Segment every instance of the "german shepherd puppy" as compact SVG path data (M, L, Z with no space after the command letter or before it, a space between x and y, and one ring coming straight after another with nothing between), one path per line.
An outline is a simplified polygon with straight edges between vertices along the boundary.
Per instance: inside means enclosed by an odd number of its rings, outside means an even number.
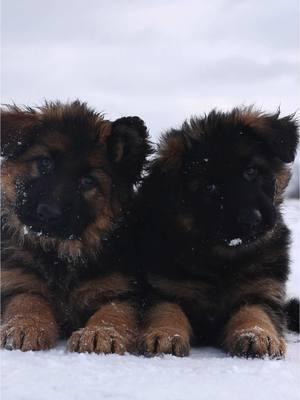
M141 351L148 354L167 353L182 356L189 354L191 338L195 343L221 346L232 355L251 357L282 357L286 351L283 333L285 325L285 284L288 274L288 256L289 232L281 217L280 206L284 190L289 180L289 164L294 160L298 139L296 123L292 115L280 119L279 112L271 115L256 111L252 108L235 109L227 113L213 111L204 117L193 118L178 129L171 129L162 136L157 155L153 161L140 193L137 212L141 233L137 239L143 267L145 302L146 306L140 341Z
M1 346L7 349L42 350L52 347L58 337L71 335L68 346L71 351L104 353L134 351L137 312L132 300L135 289L135 280L131 270L120 270L118 263L118 250L114 247L110 233L119 217L125 213L133 198L134 186L138 181L149 149L147 128L139 117L123 117L111 123L79 101L68 104L48 103L38 109L21 109L10 105L2 111L2 139L1 148L4 159L2 163L2 313Z

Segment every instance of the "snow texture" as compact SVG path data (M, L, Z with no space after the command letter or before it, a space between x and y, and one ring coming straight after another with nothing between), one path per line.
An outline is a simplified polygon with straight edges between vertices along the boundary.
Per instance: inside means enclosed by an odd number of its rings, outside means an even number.
M1 351L1 392L3 400L83 400L88 399L141 400L195 400L225 400L229 399L250 400L295 400L300 398L299 362L300 358L300 339L298 334L287 334L288 350L285 360L249 359L231 358L220 350L211 348L193 349L190 356L186 358L179 358L168 356L149 358L132 356L75 354L65 352L65 342L60 342L56 348L50 351L40 352ZM288 294L299 295L300 272L298 266L300 258L300 202L289 200L283 207L285 218L293 233L293 243L291 251L292 267L291 279L288 283Z
M229 246L232 247L238 246L238 245L242 244L242 240L239 238L234 238L236 239L232 239L229 243Z

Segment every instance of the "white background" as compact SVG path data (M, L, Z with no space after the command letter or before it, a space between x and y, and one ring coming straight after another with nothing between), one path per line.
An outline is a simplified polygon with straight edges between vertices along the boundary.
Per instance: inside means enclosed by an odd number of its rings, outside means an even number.
M279 105L284 113L293 113L299 106L299 14L298 0L114 0L2 0L2 60L2 103L13 102L19 104L38 105L45 99L72 100L76 98L86 101L99 111L104 111L111 119L127 114L139 115L145 120L154 138L163 130L180 123L192 114L206 112L215 107L226 109L242 104L254 104L268 111L275 111Z

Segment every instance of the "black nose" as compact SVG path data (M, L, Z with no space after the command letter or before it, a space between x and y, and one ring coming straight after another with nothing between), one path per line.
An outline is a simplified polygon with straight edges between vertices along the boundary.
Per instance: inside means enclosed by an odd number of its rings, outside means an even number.
M58 206L44 203L38 205L37 209L37 213L38 219L42 222L50 222L54 223L59 221L62 215L60 208Z
M242 224L246 225L251 228L256 228L261 224L262 220L262 216L261 212L257 209L244 209L239 213L238 222Z

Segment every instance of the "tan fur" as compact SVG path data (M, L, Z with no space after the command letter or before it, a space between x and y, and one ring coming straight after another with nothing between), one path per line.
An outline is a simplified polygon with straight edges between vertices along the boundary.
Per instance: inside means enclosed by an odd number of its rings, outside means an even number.
M83 250L84 250L84 246L81 240L64 240L62 241L57 241L53 242L53 248L57 247L57 251L59 258L63 259L67 259L71 262L75 262L79 259L84 257ZM51 245L51 242L49 241L49 245ZM46 241L43 242L46 243ZM91 250L90 248L89 251Z
M85 327L73 333L68 343L68 347L70 351L82 352L111 353L123 354L128 351L133 352L136 348L137 326L137 319L136 310L127 303L116 302L104 305L89 319Z
M14 162L7 160L2 163L1 168L1 182L2 200L4 207L6 203L10 204L14 204L16 197L16 189L15 182L18 176L24 176L30 172L30 167L22 162L18 162L14 161Z
M112 220L115 213L111 210L109 206L105 206L101 213L93 223L88 226L82 234L81 240L61 240L37 235L28 228L24 228L23 224L19 220L17 216L10 211L10 206L6 207L3 203L2 210L2 214L5 218L4 223L8 230L20 245L25 241L29 242L34 246L40 246L44 251L48 251L51 249L56 249L60 258L63 258L75 261L75 260L85 256L86 252L92 257L96 257L98 253L101 249L102 235L108 231L111 227ZM120 212L120 208L113 211Z
M272 357L281 357L285 355L286 346L283 338L280 337L267 313L259 306L243 306L237 313L232 316L227 325L225 331L224 345L226 350L233 355L237 355L257 357L271 356Z
M6 305L3 315L3 323L1 329L1 347L19 349L23 351L36 350L44 350L54 346L58 335L58 327L49 304L40 296L27 293L14 296Z
M45 283L34 274L27 272L22 268L13 268L15 269L3 270L1 273L1 289L2 293L6 293L12 291L25 291L31 293L40 294L46 297L47 293L47 287Z
M89 225L82 234L82 240L80 243L83 250L88 247L90 255L92 255L93 250L95 255L98 250L101 249L102 235L108 231L111 227L112 220L113 216L112 211L107 207L102 210L103 213L96 218L95 222Z
M101 247L101 238L103 233L110 229L112 220L116 213L121 211L119 207L115 207L113 211L111 207L107 200L112 200L111 195L111 178L102 171L98 170L94 172L101 183L103 194L96 193L87 195L91 202L91 206L95 206L99 211L99 215L93 223L89 225L83 233L81 240L59 240L37 235L26 228L26 237L24 234L24 228L15 214L11 211L16 199L16 183L18 176L34 176L33 163L24 161L29 159L38 153L41 154L42 148L39 146L34 149L32 153L28 150L23 161L5 161L2 167L1 176L3 195L2 213L5 217L4 223L12 234L15 236L17 241L21 244L25 241L30 242L34 245L40 245L46 252L50 249L57 249L59 256L63 258L67 258L76 260L84 256L84 253L88 250L92 256L95 256ZM115 203L118 203L117 198Z
M39 142L32 145L17 159L4 161L2 165L2 205L5 227L19 244L26 242L36 247L41 246L43 250L48 251L52 249L58 252L59 257L75 261L83 257L88 253L91 257L95 257L101 249L101 242L103 234L109 230L113 219L121 210L120 203L116 194L112 192L112 184L111 177L101 168L106 166L107 162L106 155L98 151L88 153L87 161L94 170L92 173L101 185L101 193L96 188L83 194L92 207L98 211L98 215L93 223L88 226L79 240L63 240L37 235L28 228L25 228L13 211L16 199L16 183L19 177L25 180L39 175L36 163L36 157L47 156L52 150L65 152L70 140L66 135L51 130L40 137ZM5 113L5 126L12 124L11 134L15 136L15 130L20 128L20 141L27 140L23 131L25 127L30 128L39 122L55 121L58 127L67 116L76 116L83 111L81 105L71 105L50 107L47 105L38 109L29 109L9 108L10 112ZM111 132L111 122L104 120L101 115L89 114L91 129L98 131L99 141L105 141ZM61 190L58 184L57 191Z
M51 134L41 138L42 142L45 144L46 148L53 150L51 151L56 151L65 152L67 148L70 143L70 139L67 136L57 132L51 132Z
M237 302L242 299L249 295L260 295L267 296L269 300L277 303L283 302L285 297L285 289L281 282L274 280L270 278L263 278L250 282L248 282L243 285L239 284L241 285L233 291L233 295L230 299L233 303Z
M183 137L169 137L166 141L162 142L159 148L159 155L161 160L163 164L163 168L166 170L175 169L179 169L181 165L182 161L182 156L185 149L185 145Z
M278 202L278 201L281 202L284 191L286 188L289 182L291 174L290 169L286 167L285 167L279 171L276 175L276 184L275 201Z
M99 304L99 300L101 299L105 301L112 299L120 294L128 292L129 286L129 279L125 276L119 273L115 273L108 276L95 279L88 281L83 284L73 292L72 297L72 302L80 309L84 309L87 307L93 307L93 304Z
M124 143L122 142L120 142L116 144L114 152L114 159L117 163L118 162L122 159L124 152Z
M48 121L56 121L58 125L61 124L66 117L71 119L77 117L78 113L82 113L82 106L78 101L78 104L73 103L61 105L60 106L54 105L56 106L50 106L47 104L44 106L39 108L39 110L33 110L35 115L39 116L41 113L43 120ZM90 113L87 112L90 122L92 127L97 126L100 135L102 123L104 122L102 114Z
M262 113L256 110L255 110L251 107L239 111L238 116L239 120L244 124L260 130L265 128L266 124L265 119L262 115Z
M86 343L91 339L95 347L90 351L123 353L127 351L134 351L137 331L137 316L134 307L127 303L111 302L116 297L129 291L129 279L118 273L86 282L94 273L93 264L97 259L101 264L102 239L109 233L114 219L122 210L121 205L126 206L131 194L130 182L120 185L112 160L113 146L107 150L106 144L111 132L112 123L104 120L102 115L96 113L78 101L70 104L47 103L42 107L34 109L11 106L4 110L2 151L5 155L2 166L2 214L5 237L4 250L4 271L2 277L2 290L4 295L3 316L3 325L1 333L1 345L9 349L40 350L52 347L58 334L58 327L55 317L62 330L61 334L65 335L79 326L84 326L92 311L96 311L84 328L74 333L72 351L86 351ZM56 155L58 160L63 159L66 166L58 176L49 196L50 200L62 198L66 184L78 189L85 198L85 206L92 211L90 215L93 219L81 234L80 238L73 239L73 235L64 240L59 236L50 237L42 232L34 232L30 226L24 226L19 211L19 201L16 205L17 190L25 195L17 200L26 202L30 194L23 191L23 185L44 173L40 167L39 160L44 157L52 157L56 163ZM90 189L88 185L84 185L81 175L89 174L99 183ZM73 139L73 132L75 140L87 137L87 146L82 145L83 151L77 149ZM115 155L120 159L124 151L124 146L122 142ZM46 255L40 257L41 251L55 253L49 255L49 263ZM58 257L59 261L54 261L53 272L51 258ZM81 268L87 270L81 274L76 272ZM91 262L91 276L88 270ZM79 340L75 347L75 337ZM36 212L32 205L32 213ZM68 124L69 119L73 125Z
M255 241L247 244L248 249L252 248L252 251L258 250L268 244L268 243L272 238L274 239L281 234L280 229L280 225L275 224L275 226L269 230L263 235ZM229 258L234 257L239 251L239 247L233 247L221 245L216 245L213 249L215 253L217 253L220 257L224 257ZM271 263L279 257L285 254L285 250L280 247L277 249L272 249L272 252L267 252L261 255L261 263Z
M207 284L200 281L183 280L179 281L172 280L153 275L149 275L148 280L152 287L160 291L165 294L174 296L180 299L187 299L192 300L197 298L197 301L203 303L208 301L207 298L208 298L207 294L211 287Z
M101 185L102 191L106 194L110 194L111 192L112 181L110 176L109 176L104 172L96 166L95 166L93 171L93 175ZM91 161L89 157L89 162Z
M149 310L145 317L141 335L139 341L139 346L142 352L151 355L162 353L166 353L173 354L177 356L185 356L189 354L190 346L190 340L192 333L192 329L186 316L178 304L167 303L160 303Z
M25 141L28 134L33 126L39 122L39 115L32 110L29 112L25 112L25 113L18 108L13 106L8 108L1 109L1 118L5 123L5 128L8 133L8 137L16 137L21 139L20 133L22 132L22 138L25 137Z
M101 142L105 143L108 137L110 136L111 132L112 125L110 121L104 120L103 120L101 124L99 136L100 142Z
M7 262L9 259L10 263L11 266L12 264L12 268L14 268L13 263L16 264L15 267L18 268L17 265L18 264L20 259L22 260L22 265L30 264L34 262L35 261L33 256L31 252L27 250L23 249L16 245L11 243L8 245L5 241L2 250L2 255L5 254L7 255L7 252L10 252L10 256L8 257ZM4 270L5 266L2 266L2 270Z
M48 147L45 146L47 145L39 144L34 144L22 154L20 155L19 159L14 161L14 163L19 162L30 161L39 157L45 157L49 156L49 151Z

